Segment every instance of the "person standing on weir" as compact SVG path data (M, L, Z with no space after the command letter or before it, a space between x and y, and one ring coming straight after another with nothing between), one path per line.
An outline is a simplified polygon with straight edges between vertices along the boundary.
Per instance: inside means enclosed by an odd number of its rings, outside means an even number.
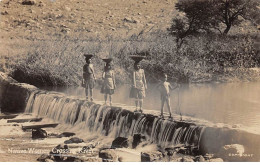
M145 97L145 91L147 88L146 80L144 71L141 67L139 63L141 63L139 62L145 58L141 56L130 56L131 59L135 61L134 66L134 68L132 80L132 86L130 92L130 98L134 98L135 100L136 109L135 112L140 112L142 113L143 100ZM138 104L140 109L138 111Z
M82 87L86 88L85 89L86 99L88 102L89 98L90 95L90 100L92 103L93 99L93 90L96 80L96 79L94 71L93 64L91 62L91 58L94 56L90 54L84 54L86 62L86 63L83 67L83 72Z
M163 114L164 108L165 103L166 103L168 110L169 114L169 118L172 119L171 109L170 102L170 90L173 90L180 86L178 85L177 85L174 87L172 87L170 83L166 80L168 80L168 78L167 74L164 73L162 77L162 82L161 80L157 86L157 89L159 89L161 98L161 113L160 117L163 118L164 118Z
M102 93L104 94L105 104L107 104L107 97L109 94L110 106L112 106L112 94L114 94L114 91L116 86L115 82L115 78L114 71L113 72L111 64L112 58L107 58L109 59L102 59L102 60L107 63L106 64L104 68L104 71L102 76L103 82L101 90L101 94Z

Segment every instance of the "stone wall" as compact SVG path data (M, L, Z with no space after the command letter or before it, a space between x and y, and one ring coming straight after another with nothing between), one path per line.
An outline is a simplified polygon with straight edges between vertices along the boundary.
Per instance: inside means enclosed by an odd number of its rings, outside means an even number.
M1 72L0 73L0 104L1 112L15 113L24 112L25 107L29 96L32 91L37 89L36 87L31 85L22 83L18 83L18 82L5 74Z

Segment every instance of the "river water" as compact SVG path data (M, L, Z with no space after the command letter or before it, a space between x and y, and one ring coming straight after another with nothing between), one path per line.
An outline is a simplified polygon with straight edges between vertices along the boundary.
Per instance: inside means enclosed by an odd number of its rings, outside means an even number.
M249 82L247 83L243 82L241 83L234 83L212 84L203 84L181 85L180 89L176 89L171 92L171 102L172 112L175 113L194 117L207 120L216 123L222 123L234 125L235 124L239 124L250 127L260 129L260 82ZM144 100L144 109L156 110L160 111L160 92L156 89L155 84L150 84L146 93L146 97ZM134 100L129 98L130 85L124 85L117 88L113 97L113 102L134 106ZM73 87L65 88L54 89L54 90L65 93L69 95L80 96L84 97L84 89L80 87ZM96 88L94 91L94 100L104 100L104 96L100 93L100 89ZM166 105L165 107L165 112L167 112Z

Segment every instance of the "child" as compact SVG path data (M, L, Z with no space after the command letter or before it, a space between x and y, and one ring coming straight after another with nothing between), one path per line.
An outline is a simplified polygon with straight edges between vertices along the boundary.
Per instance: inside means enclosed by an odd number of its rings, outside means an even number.
M169 118L172 118L170 103L170 90L173 90L179 86L177 86L174 88L171 86L169 82L167 82L167 74L165 74L164 73L163 78L164 81L159 83L157 86L157 87L160 91L161 97L161 116L163 119L163 111L165 102L166 102L168 109L170 115Z
M87 54L83 55L85 56L86 63L83 67L83 74L82 85L85 89L86 99L88 102L89 95L90 93L90 100L93 101L93 90L95 83L96 80L94 72L93 64L91 64L91 59L93 56L94 55ZM88 92L89 90L89 94Z
M114 71L113 71L110 62L111 64L112 59L111 58L109 59L103 59L104 63L105 61L106 63L102 77L103 79L103 84L101 89L101 93L103 93L104 94L105 104L107 104L107 95L109 95L110 102L110 106L112 106L112 94L114 94L115 86L116 88L115 81Z

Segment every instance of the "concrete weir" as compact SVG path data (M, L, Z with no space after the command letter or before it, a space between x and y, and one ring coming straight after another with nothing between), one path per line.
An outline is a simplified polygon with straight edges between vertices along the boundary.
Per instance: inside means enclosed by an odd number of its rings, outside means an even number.
M183 146L190 149L190 154L198 155L213 154L219 154L219 156L227 160L238 155L240 161L260 161L259 150L260 152L260 134L241 127L234 127L224 124L220 125L196 119L185 118L181 121L177 119L170 121L159 118L154 114L148 111L143 114L137 113L122 107L109 106L88 102L81 98L67 96L61 93L41 90L29 84L19 83L5 74L0 72L0 107L2 112L15 113L32 113L37 115L37 117L45 117L50 118L61 124L69 124L76 127L81 130L98 133L102 136L119 137L124 137L128 138L136 134L140 134L145 136L146 140L156 144L162 148L173 148L177 146ZM236 144L244 146L244 152L237 155L236 151L230 150L224 153L225 146Z

